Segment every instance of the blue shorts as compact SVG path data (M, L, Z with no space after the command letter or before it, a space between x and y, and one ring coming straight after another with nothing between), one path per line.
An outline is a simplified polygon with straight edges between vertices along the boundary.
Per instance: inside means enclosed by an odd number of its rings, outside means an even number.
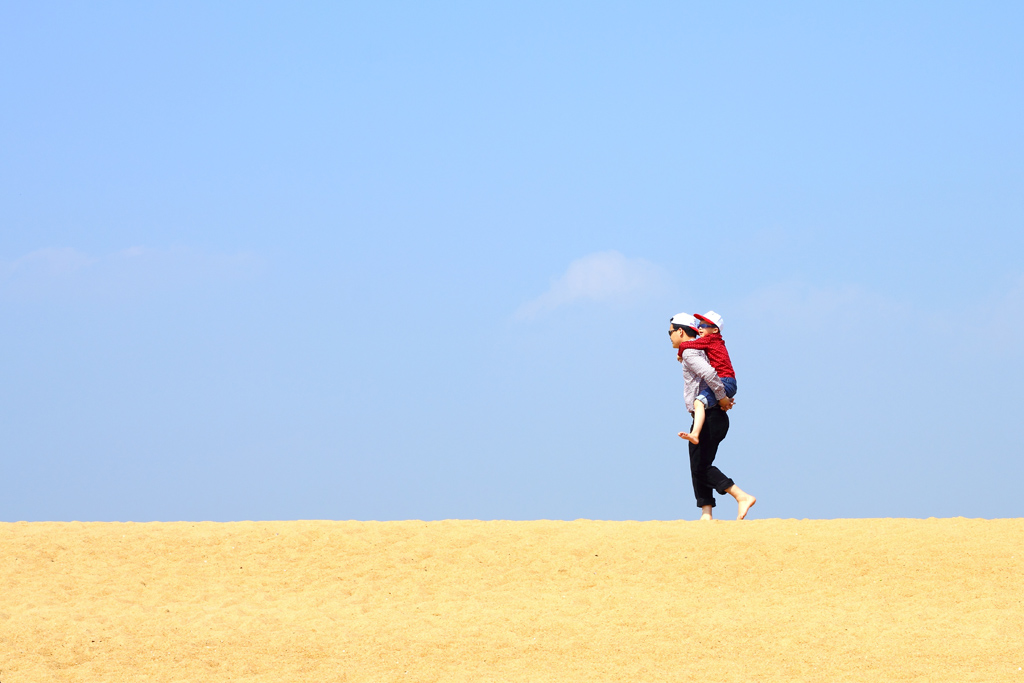
M695 400L700 401L707 407L711 407L717 405L718 401L715 397L714 393L709 387L705 387L698 395ZM737 390L736 378L722 377L721 380L728 398L733 398Z

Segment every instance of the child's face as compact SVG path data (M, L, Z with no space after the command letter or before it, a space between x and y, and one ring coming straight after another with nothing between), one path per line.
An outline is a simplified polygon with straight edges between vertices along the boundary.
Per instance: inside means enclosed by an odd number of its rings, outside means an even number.
M719 327L713 327L702 325L698 330L699 335L702 337L706 336L709 334L716 334L720 332Z

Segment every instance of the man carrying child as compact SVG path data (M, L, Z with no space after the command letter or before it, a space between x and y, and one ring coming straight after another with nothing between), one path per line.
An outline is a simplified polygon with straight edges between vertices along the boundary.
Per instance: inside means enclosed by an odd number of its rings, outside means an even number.
M719 445L728 433L729 419L726 411L732 407L732 398L736 390L735 374L720 334L721 317L710 311L702 317L681 313L671 318L669 334L673 347L679 350L678 359L683 364L684 380L684 396L688 412L694 417L695 423L689 432L680 432L679 436L688 440L692 484L698 507L702 509L701 520L711 520L715 500L712 491L733 496L738 504L737 520L742 520L756 501L755 497L745 492L713 465ZM698 411L703 418L702 425L696 424ZM714 365L707 360L709 353L714 353ZM703 334L698 341L698 327Z

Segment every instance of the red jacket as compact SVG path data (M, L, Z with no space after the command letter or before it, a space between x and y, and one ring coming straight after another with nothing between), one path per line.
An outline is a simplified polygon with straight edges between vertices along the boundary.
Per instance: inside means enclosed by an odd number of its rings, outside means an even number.
M720 377L727 377L735 379L735 373L727 350L720 334L712 333L694 340L680 343L678 353L680 359L684 349L697 349L704 350L707 354L709 362Z

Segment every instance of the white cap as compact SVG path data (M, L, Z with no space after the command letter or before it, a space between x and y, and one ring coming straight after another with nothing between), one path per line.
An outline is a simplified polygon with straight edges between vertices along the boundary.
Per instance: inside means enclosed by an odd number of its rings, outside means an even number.
M693 315L686 313L681 313L674 316L669 320L672 325L685 326L693 328L697 328L697 321Z
M709 310L708 312L702 315L698 314L693 314L695 318L713 326L721 328L723 321L723 317L712 310Z

